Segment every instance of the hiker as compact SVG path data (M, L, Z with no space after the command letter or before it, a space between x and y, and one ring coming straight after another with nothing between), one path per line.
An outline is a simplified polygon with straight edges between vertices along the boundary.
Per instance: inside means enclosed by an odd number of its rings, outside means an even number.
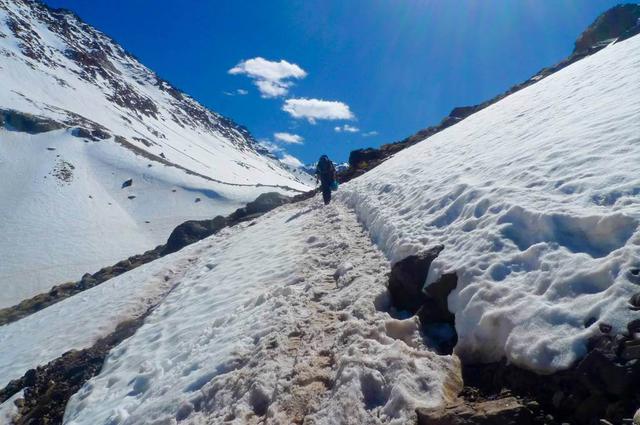
M331 191L335 189L337 185L336 180L336 171L333 163L326 155L322 155L319 160L316 169L316 183L320 180L320 186L323 196L324 204L328 205L331 199Z

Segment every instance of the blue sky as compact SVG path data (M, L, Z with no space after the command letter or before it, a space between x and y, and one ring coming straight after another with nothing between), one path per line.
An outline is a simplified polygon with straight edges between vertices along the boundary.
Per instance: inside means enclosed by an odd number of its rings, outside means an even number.
M272 0L171 1L167 0L45 0L50 6L70 8L86 21L112 37L154 71L208 107L248 127L257 139L269 141L309 164L324 152L337 161L345 161L352 149L397 141L441 120L453 107L482 102L570 54L575 39L599 14L620 1L608 0L333 0L314 1Z

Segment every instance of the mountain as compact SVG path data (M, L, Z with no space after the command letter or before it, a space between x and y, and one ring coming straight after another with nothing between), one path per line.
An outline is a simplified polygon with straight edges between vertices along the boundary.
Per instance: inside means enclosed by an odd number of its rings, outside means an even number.
M83 22L70 11L52 9L35 0L0 0L0 205L0 294L0 307L7 306L52 286L164 242L173 228L187 219L208 218L230 212L267 190L293 194L309 189L306 177L285 167L260 147L245 128L206 108L159 77L107 36Z
M605 42L595 50L390 156L369 171L341 185L330 206L310 194L224 228L208 237L1 327L0 374L0 421L16 423L111 424L332 424L515 423L525 425L631 423L640 417L638 408L640 363L640 177L637 171L640 149L640 35ZM49 122L30 119L30 127L49 126Z
M65 424L237 423L410 424L452 406L451 416L485 393L462 384L472 382L468 367L481 367L477 362L495 362L483 383L494 391L478 409L481 420L468 423L591 424L604 417L611 423L624 423L637 409L640 327L640 178L636 170L640 151L640 36L614 43L509 96L393 156L365 174L341 186L333 203L324 207L318 197L280 207L252 221L239 224L0 328L0 341L13 349L0 352L1 409L18 411L25 417L54 411ZM401 305L392 278L412 281L417 311ZM438 341L453 335L457 341L452 353L438 352ZM51 393L68 401L65 408L51 401ZM449 319L433 316L440 303ZM133 323L135 329L104 346ZM422 420L418 423L460 423L453 421ZM26 399L19 408L11 408L18 397Z

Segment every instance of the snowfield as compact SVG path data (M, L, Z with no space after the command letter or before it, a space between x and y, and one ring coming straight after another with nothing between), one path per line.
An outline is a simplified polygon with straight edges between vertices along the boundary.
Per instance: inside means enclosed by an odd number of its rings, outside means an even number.
M432 266L428 283L445 271L457 271L459 278L458 288L449 298L449 307L455 314L459 341L455 351L465 361L495 361L504 356L513 363L544 373L566 368L586 353L586 339L598 332L599 323L608 323L618 332L625 330L628 322L638 315L627 308L629 297L640 289L640 68L640 36L635 37L608 47L475 114L456 125L396 155L372 171L342 187L339 198L353 207L373 238L392 262L440 243L446 247Z
M28 0L0 0L0 169L0 232L4 237L0 241L0 308L7 307L61 283L78 279L84 274L153 248L166 240L173 228L186 220L225 215L268 190L292 195L309 189L309 179L263 153L246 130L223 117L208 110L158 77L105 35L83 23L73 14L49 9L39 2ZM31 134L2 117L13 111L34 115L57 123L62 129ZM133 185L125 190L121 188L123 181L133 178ZM96 130L103 134L96 138L88 134Z
M286 205L126 273L0 329L0 363L0 387L73 348L86 348L115 329L118 323L149 313L141 327L109 353L101 371L67 402L64 423L70 425L195 424L405 424L416 420L415 407L436 407L451 401L461 390L460 362L495 361L505 357L510 362L544 374L567 368L586 353L586 342L605 323L619 333L639 314L628 308L628 300L640 287L640 35L612 45L504 99L391 158L359 178L341 186L334 203L323 207L319 198ZM181 167L156 163L118 147L114 138L86 143L69 129L30 136L0 129L0 179L8 181L0 195L11 202L0 205L1 230L16 253L2 245L1 275L24 254L55 265L77 247L100 261L100 249L110 253L116 240L142 245L157 240L163 227L185 214L211 217L213 208L223 210L244 196L255 196L262 188L233 186L185 172ZM434 262L425 285L434 282L443 272L456 271L459 287L448 297L459 338L454 355L438 356L421 334L417 316L402 320L390 316L390 299L386 286L390 264L439 244L446 247ZM15 413L13 397L0 406L0 420ZM113 224L107 232L90 230L95 218ZM20 227L22 223L52 227L46 235ZM60 252L50 249L48 237L63 241ZM237 152L262 160L257 151L241 149ZM271 183L290 179L278 169ZM123 178L134 175L134 185L122 189ZM23 240L36 247L21 253L19 246ZM190 168L182 153L174 161ZM224 169L230 179L240 169Z
M59 130L37 135L0 130L0 198L12 201L0 203L0 227L4 235L0 247L0 286L3 290L0 300L0 308L9 306L67 280L78 280L85 272L93 272L129 256L143 252L165 242L173 228L188 219L208 219L217 215L227 215L255 198L266 189L255 187L235 187L206 180L173 167L151 161L119 147L110 140L88 143L71 135L69 130ZM123 189L122 184L130 178L133 184Z

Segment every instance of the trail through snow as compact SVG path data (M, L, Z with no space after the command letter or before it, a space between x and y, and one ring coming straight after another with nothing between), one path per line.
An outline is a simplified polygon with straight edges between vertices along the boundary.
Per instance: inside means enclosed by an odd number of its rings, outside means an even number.
M360 424L403 423L415 418L414 407L439 405L459 388L458 363L453 357L437 355L425 347L415 318L397 321L384 312L389 302L385 284L388 262L370 241L353 214L338 203L323 208L318 198L278 209L238 232L201 241L198 245L207 247L190 265L190 271L136 333L109 353L101 374L90 381L68 402L65 424L212 423L270 423Z

